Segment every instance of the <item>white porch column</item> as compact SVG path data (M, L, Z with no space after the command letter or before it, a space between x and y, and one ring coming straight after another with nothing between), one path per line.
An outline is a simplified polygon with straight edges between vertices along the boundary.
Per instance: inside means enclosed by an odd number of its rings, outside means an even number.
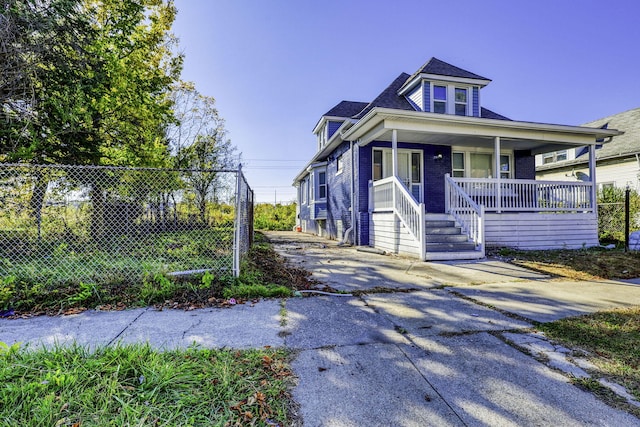
M397 141L397 130L393 128L392 133L392 173L395 179L398 179L398 164ZM392 197L393 209L396 210L396 187L394 182L392 188Z
M596 173L596 161L595 144L591 144L589 147L589 175L591 183L591 198L592 208L595 215L598 213L597 206L597 196Z
M496 205L497 213L501 213L501 206L502 202L501 198L500 171L500 161L501 141L499 136L494 137L494 173L496 181Z
M392 172L394 177L398 177L398 163L397 142L397 130L393 128L392 133Z

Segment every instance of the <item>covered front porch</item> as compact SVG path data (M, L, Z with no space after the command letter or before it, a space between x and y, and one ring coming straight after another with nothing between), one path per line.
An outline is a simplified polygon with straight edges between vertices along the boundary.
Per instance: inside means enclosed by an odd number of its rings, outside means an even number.
M391 150L385 176L376 175L375 165L368 184L367 205L369 232L369 245L391 252L418 257L423 260L483 258L486 246L504 246L525 249L578 248L598 245L595 164L595 142L620 133L610 130L442 115L434 113L386 111L380 109L371 111L369 121L363 120L349 130L347 137L356 137L359 149L364 151L369 144L376 147L387 145ZM535 155L541 153L587 145L589 152L589 181L535 181ZM417 187L398 164L399 145L424 147L419 168Z

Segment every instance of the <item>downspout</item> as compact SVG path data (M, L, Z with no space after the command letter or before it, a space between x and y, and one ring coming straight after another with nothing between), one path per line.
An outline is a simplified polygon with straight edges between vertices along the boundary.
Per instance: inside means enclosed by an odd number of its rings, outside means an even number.
M355 178L354 177L355 171L354 160L353 141L350 141L350 145L351 167L351 180L350 184L351 202L351 223L349 228L344 231L342 239L338 244L340 246L347 244L347 238L350 233L353 234L354 229L355 225L355 198L354 189L355 187L354 182ZM352 242L355 244L355 237Z

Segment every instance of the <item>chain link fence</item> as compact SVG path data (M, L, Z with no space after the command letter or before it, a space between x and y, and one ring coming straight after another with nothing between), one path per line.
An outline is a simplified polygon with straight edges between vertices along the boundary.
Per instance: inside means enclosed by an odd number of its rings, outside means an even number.
M252 238L253 194L241 170L176 170L141 168L0 164L0 280L27 280L33 283L33 278L46 285L56 285L68 283L97 283L124 284L158 274L181 276L186 274L210 272L222 276L239 275L241 256L248 251Z

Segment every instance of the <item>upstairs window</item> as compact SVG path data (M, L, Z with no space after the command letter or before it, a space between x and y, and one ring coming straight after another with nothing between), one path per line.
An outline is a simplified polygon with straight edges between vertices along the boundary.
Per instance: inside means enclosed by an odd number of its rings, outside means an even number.
M447 86L441 86L435 85L433 88L433 112L436 113L445 114L447 111Z
M340 155L337 159L336 161L337 165L337 170L336 175L342 173L344 165L343 156L344 155Z
M455 114L461 116L467 116L467 90L462 88L455 88Z
M567 160L567 150L561 150L563 151L558 151L544 154L543 157L543 164L548 164L557 162Z

